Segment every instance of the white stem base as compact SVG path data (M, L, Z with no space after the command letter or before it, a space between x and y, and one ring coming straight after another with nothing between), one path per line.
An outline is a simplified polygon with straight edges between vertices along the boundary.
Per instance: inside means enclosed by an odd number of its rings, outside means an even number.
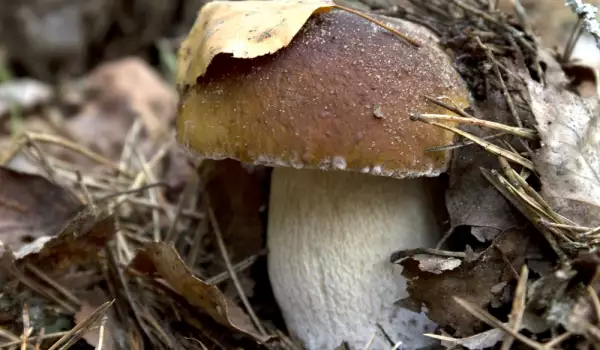
M401 180L350 172L305 170L276 167L273 171L268 225L269 275L276 298L290 332L310 350L332 350L346 340L352 349L364 349L375 333L375 338L370 350L391 349L389 343L377 327L378 323L395 342L403 341L402 349L417 349L435 342L421 335L432 330L436 327L423 313L419 314L394 306L394 302L407 296L405 279L400 275L402 267L389 263L390 254L397 249L434 246L439 238L439 229L435 219L430 198L423 179Z

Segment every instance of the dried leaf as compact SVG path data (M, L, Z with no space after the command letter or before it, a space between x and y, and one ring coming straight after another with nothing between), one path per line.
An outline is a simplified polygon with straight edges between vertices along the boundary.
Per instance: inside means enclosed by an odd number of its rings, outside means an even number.
M529 79L528 88L531 99L531 107L538 124L538 129L543 142L540 150L535 154L534 159L537 171L541 174L542 194L555 211L584 226L600 226L600 117L594 101L585 100L562 87L550 85L546 87Z
M131 263L130 267L144 273L152 275L157 273L163 278L192 305L199 308L210 316L217 322L222 325L245 334L260 342L264 342L269 339L257 333L248 316L230 300L225 297L215 285L208 284L195 277L185 264L173 246L165 243L160 242L147 244L144 250L140 251Z
M421 271L428 272L435 274L440 274L444 271L448 271L453 270L460 266L462 262L462 259L443 257L428 255L417 255L412 257L415 260L419 262L419 268Z
M501 232L515 226L517 222L509 203L481 174L480 168L495 168L498 164L497 158L482 148L472 145L459 148L454 151L452 164L449 171L450 177L449 189L446 193L446 202L451 221L452 227L464 226L471 226L471 232L479 241L483 242L492 240ZM499 92L487 91L487 100L478 102L474 109L474 114L476 118L498 122L508 125L512 124L512 118L508 112L504 98ZM487 129L465 125L460 128L478 137L485 137L491 134Z
M537 320L530 317L529 328L533 326L537 328L544 324L547 329L559 325L576 334L586 334L589 329L589 325L597 322L595 308L589 297L587 286L593 285L599 275L600 267L600 256L596 253L589 253L585 252L573 260L571 266L566 266L549 274L545 275L531 283L527 292L527 311L541 318ZM534 324L531 320L535 320L538 324Z
M230 53L236 58L252 58L273 53L288 45L313 13L324 12L332 8L334 4L327 1L316 1L283 0L279 1L248 1L240 2L218 1L210 2L203 7L187 38L182 44L179 52L180 62L178 70L177 81L189 85L195 84L197 77L204 75L212 59L217 55L223 53Z
M86 206L69 220L63 223L55 236L44 236L29 244L22 247L14 253L16 260L26 262L47 270L58 270L71 266L84 264L94 259L99 251L103 249L116 233L114 216L105 213L95 214Z
M67 190L52 183L45 178L41 176L14 171L0 166L0 240L16 251L23 245L34 240L38 237L56 234L60 228L79 208L82 204Z
M439 325L453 330L456 337L467 337L484 330L485 326L471 314L457 304L450 301L454 297L463 298L474 304L484 308L497 298L493 291L499 283L511 281L514 273L504 259L503 254L517 271L522 265L526 257L537 251L537 244L528 233L514 230L504 232L493 241L491 246L479 255L479 258L471 262L465 260L459 267L439 273L426 272L421 269L417 260L413 258L404 259L400 264L404 267L403 274L408 280L408 291L411 299L419 303L424 303L428 310L428 316Z

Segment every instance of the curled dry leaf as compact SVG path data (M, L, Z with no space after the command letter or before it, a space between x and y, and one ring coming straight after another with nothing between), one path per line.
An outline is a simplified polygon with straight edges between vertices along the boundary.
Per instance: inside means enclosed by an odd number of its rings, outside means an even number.
M529 80L527 85L531 99L531 107L538 124L537 128L542 140L542 147L534 156L535 167L541 175L542 187L542 194L555 211L583 226L600 226L600 118L596 101L584 99L560 86L550 85L544 87L539 83Z
M18 250L21 246L42 236L48 236L56 234L60 228L78 209L81 205L80 201L67 190L53 183L41 176L16 171L0 166L0 241L7 245L13 250Z
M52 236L42 236L35 241L20 248L14 254L17 261L22 261L50 271L63 269L75 265L82 265L94 259L99 251L103 249L116 233L116 229L114 216L103 212L96 214L89 207L85 207L63 223L57 234Z
M185 298L191 304L209 315L217 322L222 325L247 335L260 342L266 342L268 338L260 335L255 329L247 315L230 300L225 297L215 285L208 284L195 277L185 264L173 246L165 243L160 242L147 244L144 250L140 251L129 266L138 271L151 275L158 274L168 282L174 290Z
M252 58L273 53L289 44L313 13L329 11L334 5L331 1L313 1L283 0L281 1L246 1L242 2L214 1L204 5L186 40L182 44L179 51L180 61L177 76L177 81L186 85L194 85L197 77L203 76L213 58L217 55L223 53L230 53L236 58Z
M471 261L464 260L459 267L439 273L426 272L422 269L419 261L412 257L399 262L404 267L403 274L408 280L408 291L412 301L425 304L428 310L428 316L441 327L453 330L455 337L468 337L484 330L485 326L475 317L453 301L453 297L463 298L480 307L486 308L497 297L494 293L494 289L499 283L512 281L514 277L513 272L505 259L517 270L520 269L526 258L537 253L537 242L533 242L531 236L526 232L511 230L502 233L493 241L491 246L480 254L478 259Z

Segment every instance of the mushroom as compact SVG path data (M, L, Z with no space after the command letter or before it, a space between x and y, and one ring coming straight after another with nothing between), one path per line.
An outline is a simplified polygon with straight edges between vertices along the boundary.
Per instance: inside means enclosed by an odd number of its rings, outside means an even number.
M367 20L340 9L312 16L288 46L272 54L250 59L238 59L222 54L214 58L204 76L198 78L195 86L182 93L177 125L179 142L200 157L215 159L232 158L248 164L273 166L267 228L268 272L274 293L290 333L308 349L334 349L344 341L353 349L364 348L375 334L371 349L392 348L379 330L379 325L394 342L401 341L408 350L431 344L422 334L436 327L423 312L417 313L395 306L396 301L407 296L406 281L399 273L402 268L388 261L393 250L434 246L440 231L433 208L445 199L431 195L431 179L447 170L450 152L425 152L427 148L453 143L453 134L440 128L409 120L410 113L438 113L447 112L425 100L424 95L447 96L461 109L467 106L469 97L465 85L431 32L416 24L380 16L376 17L422 43L416 47Z

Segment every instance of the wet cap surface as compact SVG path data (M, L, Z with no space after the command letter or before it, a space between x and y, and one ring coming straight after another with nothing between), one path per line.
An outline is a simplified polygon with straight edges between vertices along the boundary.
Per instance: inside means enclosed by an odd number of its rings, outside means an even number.
M410 121L409 113L445 113L440 108L426 102L423 95L448 96L460 107L467 107L467 89L431 33L413 24L397 20L385 19L390 25L421 42L421 47L415 47L384 29L364 19L339 9L312 16L288 46L273 54L251 59L236 59L226 55L219 55L213 59L205 75L197 79L197 83L182 94L177 122L178 140L189 150L200 157L216 159L231 158L253 164L329 170L349 170L396 177L434 176L446 170L451 155L447 152L424 152L426 148L453 143L453 133L423 123Z

